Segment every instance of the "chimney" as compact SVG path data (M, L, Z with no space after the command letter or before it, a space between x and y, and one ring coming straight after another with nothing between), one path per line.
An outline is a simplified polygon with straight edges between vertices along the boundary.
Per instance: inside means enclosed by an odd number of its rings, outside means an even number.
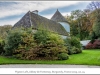
M38 10L35 10L31 12L34 12L32 13L38 14Z

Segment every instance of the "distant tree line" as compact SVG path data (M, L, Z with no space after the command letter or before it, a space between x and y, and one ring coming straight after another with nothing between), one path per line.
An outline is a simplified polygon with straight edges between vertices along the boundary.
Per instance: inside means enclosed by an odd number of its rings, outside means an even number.
M4 26L0 26L0 38L3 39L6 37L7 33L12 27L12 25L2 25Z
M100 2L96 1L91 2L89 5L88 5L86 9L82 10L76 10L72 11L70 16L66 16L66 18L70 24L71 30L71 36L75 36L79 38L81 39L79 40L90 39L96 39L100 37Z

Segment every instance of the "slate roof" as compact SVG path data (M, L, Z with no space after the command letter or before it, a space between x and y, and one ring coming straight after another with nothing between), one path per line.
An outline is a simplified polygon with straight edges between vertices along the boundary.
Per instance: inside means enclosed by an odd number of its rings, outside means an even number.
M58 10L57 8L57 10L53 16L52 16L51 20L58 22L67 22L67 21Z
M58 33L58 34L67 36L68 34L64 28L63 26L56 22L41 16L37 14L33 13L29 11L30 12L28 12L16 23L13 27L13 28L18 27L31 27L35 29L39 29L37 28L41 27L53 32Z

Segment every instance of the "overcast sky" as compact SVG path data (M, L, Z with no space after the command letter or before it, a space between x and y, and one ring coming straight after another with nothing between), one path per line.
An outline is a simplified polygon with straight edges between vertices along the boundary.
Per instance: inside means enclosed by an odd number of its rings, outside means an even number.
M86 9L87 5L92 1L8 1L10 2L4 1L0 1L0 25L4 25L9 24L13 25L22 18L23 15L24 17L25 13L26 13L30 10L31 11L38 10L39 12L38 14L47 18L50 19L56 11L58 9L64 17L65 15L70 14L70 12L76 10L76 9L80 9L82 10Z

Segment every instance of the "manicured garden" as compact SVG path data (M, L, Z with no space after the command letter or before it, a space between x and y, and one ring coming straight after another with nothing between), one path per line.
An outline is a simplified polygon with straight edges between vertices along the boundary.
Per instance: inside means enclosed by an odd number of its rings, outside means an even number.
M11 30L7 33L7 35L5 39L1 39L0 42L0 54L1 56L10 57L18 59L29 60L65 60L69 59L69 55L82 53L82 51L80 41L79 39L75 37L71 37L64 39L59 35L56 33L54 33L44 29L40 29L36 32L34 33L31 28L27 29L23 28L19 28Z
M0 56L0 64L69 64L82 65L100 65L100 50L99 49L96 49L92 50L83 50L82 53L78 54L69 55L69 59L67 60L21 60L14 58L9 58L2 56Z
M32 30L33 29L26 29L22 28L20 29L10 30L7 34L5 38L0 40L0 64L67 64L84 65L100 65L100 50L98 49L94 49L82 50L82 47L80 43L80 39L74 36L71 36L65 39L62 39L61 36L55 33L53 33L49 31L41 29L34 33Z

